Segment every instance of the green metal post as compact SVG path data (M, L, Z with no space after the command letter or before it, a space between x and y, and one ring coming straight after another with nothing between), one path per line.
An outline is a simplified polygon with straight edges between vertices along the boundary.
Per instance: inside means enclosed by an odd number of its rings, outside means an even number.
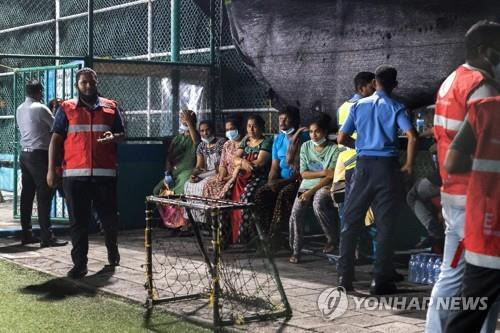
M12 103L13 101L14 120L14 144L13 142L14 150L14 157L13 161L14 167L14 181L13 188L14 192L13 201L13 217L16 217L17 213L18 192L17 188L18 178L18 160L19 152L18 154L19 140L19 135L17 125L17 111L16 113L17 105L17 77L18 73L14 72L13 83L13 96ZM23 77L24 79L24 72Z
M88 26L87 33L87 41L88 45L87 52L87 56L85 60L85 66L90 68L93 66L94 48L94 1L92 0L88 0L88 18L87 22Z
M170 33L171 41L171 53L170 62L178 62L179 60L180 49L179 44L179 27L180 5L180 0L171 0L171 29ZM172 89L171 93L172 97L172 127L173 135L177 134L178 127L179 121L179 92L180 74L178 70L172 70Z
M179 62L179 27L180 5L180 0L171 0L171 57L170 62Z
M63 69L62 72L62 95L61 97L63 100L66 99L66 69Z
M76 97L74 95L74 86L75 72L73 68L71 68L71 72L70 85L70 98ZM66 99L65 97L64 99Z
M215 15L215 0L210 0L210 63L211 67L210 72L210 108L212 121L215 125L216 117L216 77L215 73L216 59L215 49L216 45L215 35L215 26L216 22Z

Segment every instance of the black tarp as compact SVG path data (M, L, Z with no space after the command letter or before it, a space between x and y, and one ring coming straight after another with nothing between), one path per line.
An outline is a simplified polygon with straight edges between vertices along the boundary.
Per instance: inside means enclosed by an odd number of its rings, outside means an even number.
M410 108L433 103L435 92L441 81L458 65L464 61L463 37L468 28L479 19L498 19L500 15L500 0L402 0L351 0L347 1L319 0L230 0L226 2L234 42L246 64L260 81L275 92L281 102L299 106L306 118L311 109L320 109L334 115L334 110L353 93L352 80L357 71L373 71L379 64L391 64L399 70L399 87L395 92Z

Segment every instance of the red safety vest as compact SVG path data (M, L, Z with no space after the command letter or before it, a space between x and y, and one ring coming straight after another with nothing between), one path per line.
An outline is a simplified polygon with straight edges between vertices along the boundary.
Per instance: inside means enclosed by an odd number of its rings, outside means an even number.
M457 205L465 206L465 196L467 189L469 174L449 175L444 168L444 161L450 144L461 126L467 111L467 101L472 92L481 84L484 79L483 74L476 70L470 69L461 64L453 73L451 73L441 86L438 92L436 101L434 121L434 132L437 143L437 153L440 173L442 180L442 198L446 198Z
M97 140L103 133L112 129L117 111L117 107L116 102L111 100L99 97L100 106L96 110L91 111L84 107L77 105L77 100L75 99L64 101L61 105L66 115L68 122L68 129L64 145L63 177L88 176L116 176L116 145L111 143L98 143Z
M469 105L468 120L474 131L476 138L476 145L467 193L466 218L464 235L465 257L468 263L478 266L496 269L500 269L500 96L473 101Z

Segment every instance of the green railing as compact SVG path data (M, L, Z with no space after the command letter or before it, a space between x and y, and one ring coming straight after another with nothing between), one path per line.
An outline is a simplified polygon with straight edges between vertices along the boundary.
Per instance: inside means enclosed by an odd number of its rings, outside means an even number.
M12 96L13 122L16 123L16 114L15 110L24 102L25 96L25 86L28 81L32 79L36 79L40 81L44 88L43 100L42 103L48 104L50 100L57 98L66 99L72 98L76 96L75 81L75 75L77 70L83 65L81 61L78 63L73 63L54 66L45 66L17 69L12 72L13 77L12 88ZM19 198L21 187L21 182L19 178L20 171L19 162L20 149L18 128L15 125L13 145L14 146L13 153L13 214L15 218L19 218L20 212L20 202ZM65 201L57 192L52 202L51 217L54 220L67 220L68 216ZM36 205L34 205L34 211L33 216L36 216Z

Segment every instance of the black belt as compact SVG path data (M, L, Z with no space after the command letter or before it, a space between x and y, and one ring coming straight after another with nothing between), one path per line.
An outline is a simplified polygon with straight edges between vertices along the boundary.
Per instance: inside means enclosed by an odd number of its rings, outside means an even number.
M49 150L39 149L23 148L21 148L21 152L30 152L43 151L47 152Z

